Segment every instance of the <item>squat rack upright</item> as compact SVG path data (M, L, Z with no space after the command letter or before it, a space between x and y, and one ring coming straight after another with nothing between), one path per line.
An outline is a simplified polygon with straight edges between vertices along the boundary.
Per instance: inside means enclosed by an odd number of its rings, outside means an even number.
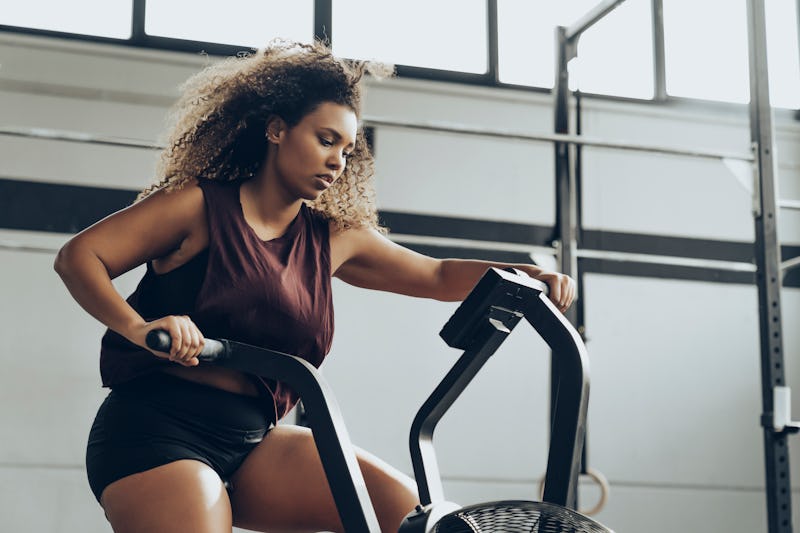
M800 424L790 421L790 391L785 382L780 300L783 272L800 264L796 257L781 264L781 251L777 231L778 208L798 209L800 202L776 199L774 131L769 94L764 0L747 0L750 97L749 110L753 173L753 215L755 230L754 252L758 295L762 395L762 413L760 423L763 429L768 529L769 533L791 533L793 529L791 513L791 482L787 436L798 431ZM581 228L579 205L580 177L576 170L580 158L578 147L584 143L577 141L555 142L555 168L557 215L555 233L560 244L557 256L560 270L582 282L578 248ZM554 91L554 132L569 135L569 83L568 62L577 56L577 43L581 34L625 0L605 0L570 27L556 27L556 73ZM583 302L579 301L569 312L568 317L581 333L585 331ZM661 10L662 0L653 0L653 10ZM554 367L553 384L559 378Z

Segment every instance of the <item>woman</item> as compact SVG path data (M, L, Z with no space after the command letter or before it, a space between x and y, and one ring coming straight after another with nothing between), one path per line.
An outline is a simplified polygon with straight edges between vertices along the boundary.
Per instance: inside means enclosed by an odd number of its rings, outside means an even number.
M295 393L280 382L210 365L197 365L204 336L227 338L296 354L319 366L331 345L333 327L330 276L357 286L446 301L462 300L489 266L513 266L549 284L552 300L564 311L575 297L574 280L530 265L511 265L479 261L431 259L390 242L379 229L372 193L372 161L359 126L361 78L367 70L381 76L381 66L341 61L321 44L276 43L254 55L226 60L190 78L177 105L170 137L159 167L160 182L144 191L133 205L110 216L75 236L60 250L54 266L79 305L109 328L101 343L102 384L112 389L98 412L87 445L87 471L92 489L116 532L230 531L232 525L260 531L339 531L343 530L309 430L275 423L297 402ZM383 532L396 531L404 516L418 503L413 480L360 449L357 456ZM146 262L147 272L127 302L114 289L111 279ZM155 328L168 330L173 340L169 354L150 351L145 344L146 333Z

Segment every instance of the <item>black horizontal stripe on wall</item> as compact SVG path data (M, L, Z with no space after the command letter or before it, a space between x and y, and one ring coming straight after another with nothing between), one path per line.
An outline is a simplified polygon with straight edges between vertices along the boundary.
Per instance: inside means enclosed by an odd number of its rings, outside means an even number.
M108 215L131 204L137 195L136 191L75 185L26 181L1 178L0 183L0 228L60 233L76 233Z
M442 259L448 258L469 259L474 259L497 262L512 263L522 263L529 264L533 263L531 257L527 254L521 252L457 247L431 245L409 244L402 243L405 247L431 257Z
M15 179L0 178L0 228L60 233L76 233L108 215L131 204L139 191L54 183L35 182ZM550 227L508 222L385 211L380 211L379 218L393 233L483 241L548 246L554 230ZM583 232L583 247L594 250L747 262L752 262L753 247L751 243L588 230ZM754 283L754 274L745 272L735 272L713 269L589 258L581 258L581 267L585 272L730 283ZM434 257L471 258L502 262L532 262L525 252L472 248L466 242L464 247L413 244L406 247ZM800 287L800 267L785 273L784 286ZM783 261L800 255L800 245L782 246Z
M754 245L750 243L641 234L637 234L595 230L583 230L581 237L581 247L586 249L657 255L703 259L742 262L754 262Z
M464 239L505 243L524 244L540 246L549 246L553 238L553 227L501 221L494 221L420 214L405 213L393 211L381 211L379 216L381 224L389 228L392 233Z
M748 272L729 271L702 267L694 267L675 265L664 265L631 261L620 261L590 258L579 258L580 270L585 273L606 274L624 276L642 277L725 283L750 284L755 283L755 272Z
M754 284L756 273L731 271L710 268L673 265L663 265L631 261L620 261L590 258L579 258L580 268L584 274L599 274L706 282L745 284ZM513 251L489 250L475 248L429 245L403 244L408 248L429 256L442 259L447 258L476 259L490 261L512 263L534 263L527 254ZM800 272L796 269L785 277L783 287L800 287Z

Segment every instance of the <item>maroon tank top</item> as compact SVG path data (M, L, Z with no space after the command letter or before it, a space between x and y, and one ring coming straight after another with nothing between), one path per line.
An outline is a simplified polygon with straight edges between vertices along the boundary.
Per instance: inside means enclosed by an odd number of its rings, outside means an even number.
M170 315L189 315L206 338L224 338L296 355L318 367L330 349L334 325L331 285L331 270L328 221L321 215L304 205L283 236L267 241L261 240L245 220L239 197L240 184L199 180L206 204L209 238L208 248L180 267L163 274L156 274L150 261L144 276L127 301L147 321ZM159 358L109 329L101 340L100 369L103 386L110 387L176 363ZM252 376L268 403L268 413L279 420L295 405L298 395L286 385L264 376Z

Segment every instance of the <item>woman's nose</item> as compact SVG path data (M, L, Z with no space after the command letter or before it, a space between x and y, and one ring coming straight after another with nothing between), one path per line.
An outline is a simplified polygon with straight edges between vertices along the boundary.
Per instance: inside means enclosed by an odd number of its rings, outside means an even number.
M339 154L335 154L330 156L328 160L328 167L333 170L339 170L343 167L345 163L345 159L343 155Z

